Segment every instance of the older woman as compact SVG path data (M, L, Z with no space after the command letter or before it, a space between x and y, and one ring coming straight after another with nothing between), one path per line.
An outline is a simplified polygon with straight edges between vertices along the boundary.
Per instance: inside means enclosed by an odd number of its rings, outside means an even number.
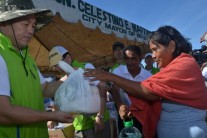
M151 34L149 38L149 42L150 48L152 52L152 56L157 63L159 68L162 69L158 73L152 76L146 80L140 83L131 81L115 75L103 71L97 70L90 70L84 74L87 76L94 77L93 81L97 79L103 81L112 82L116 85L123 89L130 95L137 98L141 98L145 100L150 103L161 100L162 104L161 113L157 128L157 133L159 138L207 138L207 125L205 121L207 105L207 92L201 72L199 66L191 55L190 56L191 47L184 37L174 28L170 26L162 26L156 31ZM127 112L120 111L120 115L124 118L127 116Z

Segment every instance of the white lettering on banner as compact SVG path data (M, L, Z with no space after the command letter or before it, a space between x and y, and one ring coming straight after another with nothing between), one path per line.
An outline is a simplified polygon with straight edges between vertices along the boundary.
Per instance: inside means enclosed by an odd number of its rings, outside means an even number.
M127 31L124 29L118 26L113 25L105 23L105 27L108 29L115 31L117 31L121 33L127 34Z
M96 23L97 22L100 27L101 24L103 22L98 20L98 19L88 16L84 14L82 15L82 19L89 22Z
M144 42L147 38L147 37L150 32L142 27L121 18L105 11L92 5L81 0L32 0L34 4L35 7L40 8L44 8L51 9L54 13L59 12L63 18L65 20L69 22L76 22L80 19L84 26L95 29L97 27L99 27L102 32L109 34L113 32L119 37L124 37L125 35L128 39L133 40L137 39L138 40Z
M91 16L94 18L101 19L99 20L107 21L108 19L108 22L118 26L123 27L123 23L122 19L111 14L101 10L101 9L93 7L93 6L87 3L82 2L84 1L79 0L78 6L79 10L79 11L84 12L84 14Z
M63 4L61 5L66 5L68 7L72 7L71 0L54 0L57 2Z
M134 36L135 34L135 32L129 31L128 30L128 34L131 36Z

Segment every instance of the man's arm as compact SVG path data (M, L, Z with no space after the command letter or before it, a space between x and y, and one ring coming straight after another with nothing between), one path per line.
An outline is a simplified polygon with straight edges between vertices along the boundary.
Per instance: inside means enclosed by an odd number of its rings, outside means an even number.
M103 117L104 115L105 110L106 106L106 92L107 92L105 88L103 83L101 82L99 82L99 84L97 86L99 90L100 98L100 110L98 114L99 115Z
M34 110L26 107L19 106L13 105L11 104L8 96L0 96L0 124L26 124L45 121L51 120L53 121L66 122L71 123L72 121L72 117L70 114L58 111L59 112L50 112Z
M99 90L100 100L100 110L97 114L95 118L95 122L94 123L95 127L95 131L96 133L100 131L104 128L104 115L106 107L106 93L107 91L103 82L99 82L99 84L97 86Z
M72 117L70 114L58 111L59 112L50 112L34 110L26 107L14 105L10 103L10 86L9 77L6 64L0 54L0 68L1 66L0 73L0 110L0 124L27 124L37 122L52 120L52 121L67 122L69 123L72 122Z
M43 96L47 98L48 98L54 97L56 91L63 82L66 78L67 80L67 75L66 75L60 79L61 80L51 82L47 82L43 76L38 69L38 72L39 76L42 89L43 93Z
M99 82L97 86L99 90L100 100L100 111L98 112L96 117L95 118L94 127L95 125L95 133L97 133L104 129L104 116L106 105L106 94L107 90L105 86L105 83L101 82Z
M56 91L63 82L64 81L57 80L59 81L49 82L45 82L41 85L42 87L44 97L54 97Z
M112 96L116 105L118 110L119 110L120 107L123 103L122 99L121 101L120 89L122 89L115 84L112 85L111 94ZM112 73L115 74L119 76L123 76L124 70L122 65L114 69Z
M120 88L114 84L111 90L111 93L115 103L119 112L119 115L122 119L127 118L132 116L131 112L130 111L130 107L124 104L123 103L121 99L120 93L119 89L120 91Z
M111 94L114 101L118 109L119 109L119 107L124 103L122 103L119 90L121 89L114 84L111 90Z

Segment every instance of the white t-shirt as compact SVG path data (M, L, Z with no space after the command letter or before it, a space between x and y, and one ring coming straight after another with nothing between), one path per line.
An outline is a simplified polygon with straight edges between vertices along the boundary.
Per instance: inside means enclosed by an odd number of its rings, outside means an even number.
M9 96L10 96L10 84L8 72L6 64L2 56L0 54L0 69L1 67L0 72L0 95ZM45 81L44 77L42 75L39 71L38 69L38 71L39 75L41 84L43 84Z
M117 75L125 78L131 80L138 82L144 81L146 79L151 76L153 75L148 71L142 67L141 66L141 70L139 74L133 78L129 72L126 65L120 65L120 66L115 69L114 69L113 73ZM130 101L128 96L127 93L126 93L121 89L120 88L120 93L121 99L123 103L129 106L131 105L131 101Z

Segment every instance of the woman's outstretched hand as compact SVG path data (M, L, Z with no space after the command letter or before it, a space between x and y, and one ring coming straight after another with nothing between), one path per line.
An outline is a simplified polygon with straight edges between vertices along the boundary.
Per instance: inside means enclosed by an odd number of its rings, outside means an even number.
M113 77L113 74L112 74L108 72L97 69L85 69L85 71L83 75L85 76L83 77L92 77L91 80L92 81L98 80L106 82L110 82L112 77Z

